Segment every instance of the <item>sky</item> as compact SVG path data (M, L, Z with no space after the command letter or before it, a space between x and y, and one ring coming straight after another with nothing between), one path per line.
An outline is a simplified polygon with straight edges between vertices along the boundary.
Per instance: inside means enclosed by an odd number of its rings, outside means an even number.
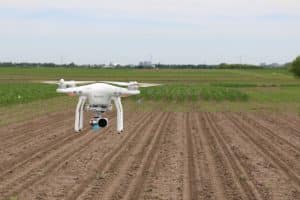
M49 1L39 0L0 0L0 62L43 62L89 64L99 64L112 62L123 64L136 64L140 61L149 60L155 63L170 64L202 64L235 63L259 64L263 62L270 63L283 63L291 61L300 54L300 0L294 0L141 0L53 0Z

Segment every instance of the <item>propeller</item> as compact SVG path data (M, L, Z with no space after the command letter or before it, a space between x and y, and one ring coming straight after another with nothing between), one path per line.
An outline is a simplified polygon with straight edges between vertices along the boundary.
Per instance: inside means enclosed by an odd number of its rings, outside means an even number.
M151 83L141 83L134 81L127 82L109 81L72 81L74 80L68 81L63 80L65 79L61 79L58 81L43 81L40 83L51 84L56 84L60 86L61 87L68 85L73 86L77 85L88 84L98 82L106 83L120 86L124 86L128 87L132 86L141 87L147 87L160 86L163 84Z
M66 81L63 79L58 80L60 81L41 81L41 83L50 84L55 84L59 85L64 84L73 84L80 85L84 84L95 83L95 81L72 81L74 80L70 81Z
M125 82L109 81L101 81L102 83L106 83L115 85L124 86L128 86L137 85L139 87L147 87L160 86L163 84L151 83L140 83L135 81L129 82Z

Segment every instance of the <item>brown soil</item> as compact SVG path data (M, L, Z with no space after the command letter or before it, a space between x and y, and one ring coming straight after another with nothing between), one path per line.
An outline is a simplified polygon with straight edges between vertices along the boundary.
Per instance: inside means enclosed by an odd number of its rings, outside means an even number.
M300 199L300 117L289 115L274 115L246 113L199 113L150 112L125 113L125 134L117 135L115 129L115 116L111 114L109 127L100 131L95 132L89 129L86 122L85 130L79 134L73 132L73 111L59 113L53 113L40 118L0 128L0 199L125 199L129 200L136 199L254 199L262 200L268 199Z

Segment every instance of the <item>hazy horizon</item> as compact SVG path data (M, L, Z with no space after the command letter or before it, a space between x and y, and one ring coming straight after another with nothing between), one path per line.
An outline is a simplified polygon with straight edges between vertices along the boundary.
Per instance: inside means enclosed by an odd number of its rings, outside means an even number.
M36 0L21 1L12 0L0 2L0 62L41 62L89 64L105 64L112 62L123 64L136 64L140 61L151 60L155 63L170 64L206 64L233 63L255 64L266 63L288 63L300 54L300 13L300 2L296 0L267 0L263 1L253 0L204 0L200 1L192 0L179 1L171 0L160 1L156 0L119 0L101 1L89 0L85 1L73 0L72 2L64 0L47 2Z

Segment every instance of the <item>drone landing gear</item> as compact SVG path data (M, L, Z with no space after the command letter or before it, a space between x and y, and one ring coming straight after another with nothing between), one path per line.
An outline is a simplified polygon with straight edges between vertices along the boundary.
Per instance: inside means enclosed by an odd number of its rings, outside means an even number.
M80 132L83 128L83 111L84 105L86 101L86 97L84 96L80 96L79 99L76 109L75 114L75 126L74 128L76 132Z
M106 127L108 123L108 121L106 118L102 118L101 115L103 113L107 110L107 106L103 107L103 106L89 106L88 105L87 110L93 111L96 115L95 117L90 120L90 124L93 130ZM83 111L84 107L87 97L83 96L80 96L79 99L76 109L75 114L75 124L74 128L75 132L80 132L83 128ZM117 114L117 131L119 134L123 132L123 109L120 96L116 97L111 98L114 102L116 108Z
M118 134L121 134L123 131L123 109L121 101L121 98L119 97L114 97L113 99L117 112L117 130Z

